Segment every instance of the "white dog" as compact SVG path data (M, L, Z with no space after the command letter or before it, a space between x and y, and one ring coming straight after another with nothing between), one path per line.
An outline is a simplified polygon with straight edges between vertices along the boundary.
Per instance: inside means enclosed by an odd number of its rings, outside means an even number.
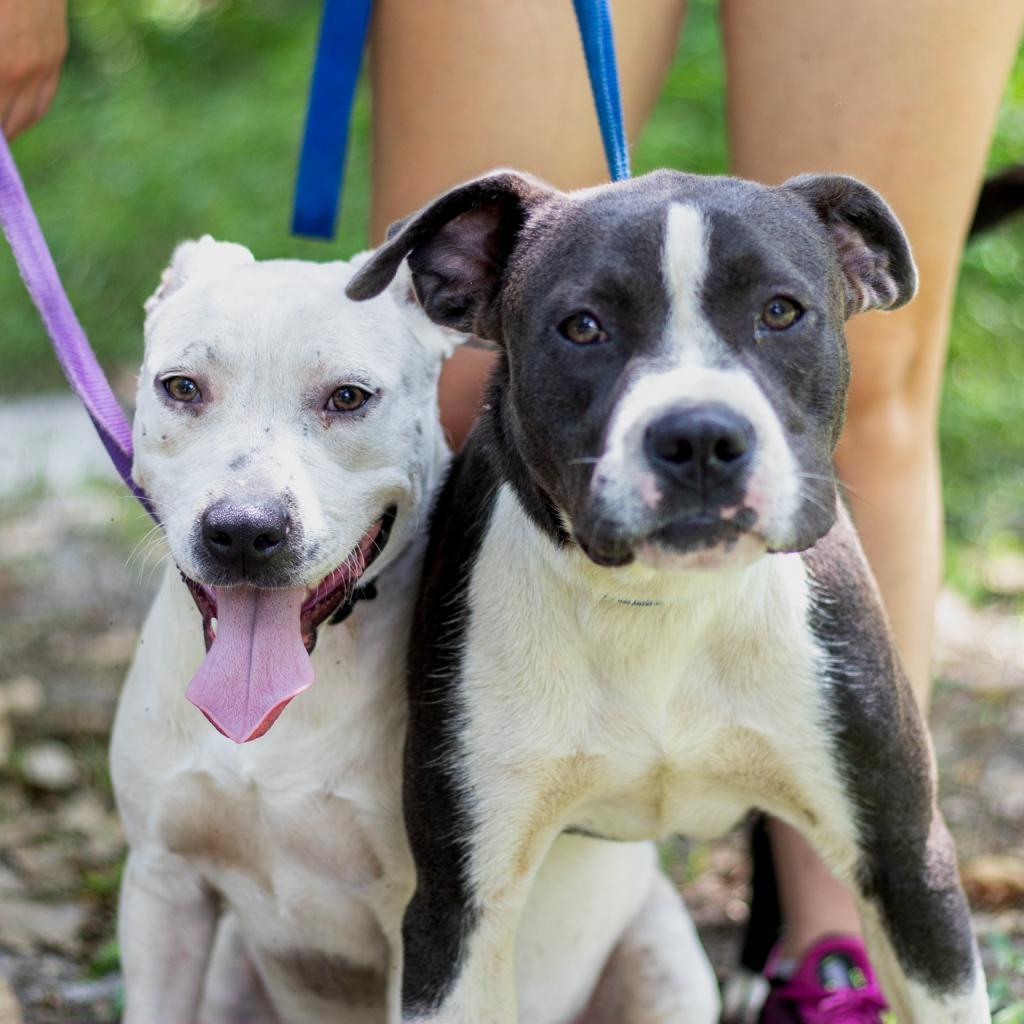
M119 933L125 980L127 1024L184 1024L268 1020L368 1024L397 1019L400 921L415 882L401 814L405 639L417 582L428 502L448 463L435 397L438 372L457 336L432 325L410 302L407 274L372 303L354 303L343 296L356 263L256 262L245 248L205 239L180 246L147 308L146 343L134 430L135 476L158 508L173 560L147 621L119 706L112 745L112 777L131 848L121 894ZM534 888L518 953L521 1021L542 1024L677 1020L715 1004L714 981L678 898L658 872L652 846L567 836L557 842ZM353 597L380 592L353 609ZM343 624L325 623L351 610Z

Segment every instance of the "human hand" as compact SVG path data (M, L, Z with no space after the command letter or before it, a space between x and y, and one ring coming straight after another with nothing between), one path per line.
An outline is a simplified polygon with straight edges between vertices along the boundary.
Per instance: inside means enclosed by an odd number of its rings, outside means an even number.
M9 140L36 122L47 110L57 89L61 67L67 48L66 0L0 0L0 126Z

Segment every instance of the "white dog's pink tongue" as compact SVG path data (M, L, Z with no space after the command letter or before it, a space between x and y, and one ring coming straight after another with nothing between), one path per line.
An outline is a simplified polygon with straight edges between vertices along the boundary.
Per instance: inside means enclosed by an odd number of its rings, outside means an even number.
M306 591L302 589L265 590L248 587L216 588L217 630L213 644L187 689L187 697L226 736L239 744L257 738L269 729L288 702L314 682L313 667L302 640L300 614Z

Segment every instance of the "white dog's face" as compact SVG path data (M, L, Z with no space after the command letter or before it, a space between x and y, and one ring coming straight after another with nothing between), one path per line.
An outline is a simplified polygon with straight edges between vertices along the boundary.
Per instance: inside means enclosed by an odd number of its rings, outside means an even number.
M134 429L135 477L155 503L175 562L189 580L207 621L208 642L234 624L226 609L245 594L248 604L237 613L248 623L258 598L271 625L298 612L306 650L312 649L317 624L333 612L359 579L374 575L402 549L424 514L424 488L438 455L436 384L447 336L406 305L407 282L367 304L347 300L343 291L355 268L352 263L258 262L243 248L206 238L180 246L147 308L145 356L140 376Z

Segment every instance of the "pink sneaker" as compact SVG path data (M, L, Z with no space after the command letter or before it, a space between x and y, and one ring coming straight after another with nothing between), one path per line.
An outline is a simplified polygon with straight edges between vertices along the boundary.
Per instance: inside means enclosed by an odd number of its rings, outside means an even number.
M778 948L771 955L765 969L771 988L761 1013L760 1024L880 1024L887 1005L878 985L862 942L858 937L837 935L824 938L809 949L791 976L782 979L777 976Z

